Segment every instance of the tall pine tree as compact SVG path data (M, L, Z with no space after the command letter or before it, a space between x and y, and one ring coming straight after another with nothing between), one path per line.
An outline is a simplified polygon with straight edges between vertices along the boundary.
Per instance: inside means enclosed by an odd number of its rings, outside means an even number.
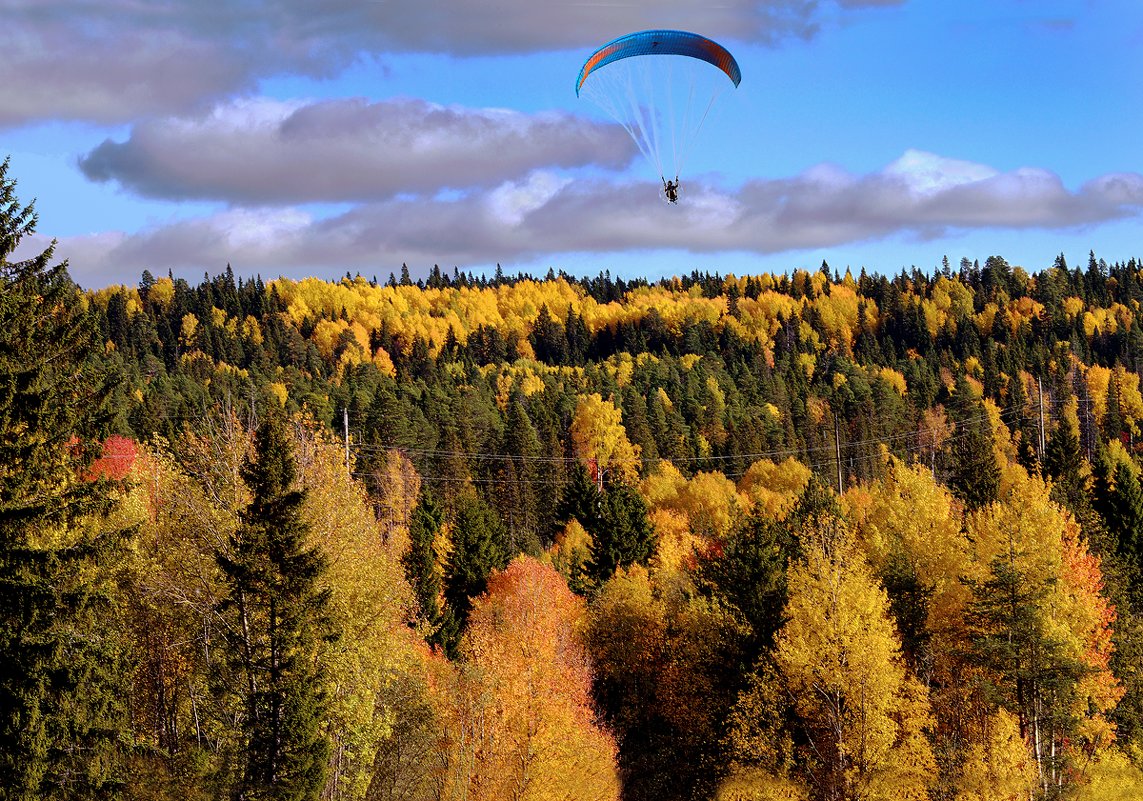
M997 501L1000 488L1000 468L995 455L993 439L987 419L982 412L978 418L967 420L959 424L958 428L964 428L958 434L953 446L953 470L950 480L951 490L971 511Z
M501 443L502 458L498 470L500 481L497 503L508 528L508 537L512 552L538 554L541 549L539 522L539 499L536 489L543 474L540 439L524 405L523 393L515 392L506 414L505 428Z
M439 627L441 612L439 598L441 591L441 581L438 575L434 545L444 520L443 510L436 504L430 493L425 491L413 510L409 526L410 546L401 559L405 575L418 603L421 619L434 628Z
M32 205L21 206L5 160L0 166L0 666L0 800L112 796L123 780L119 758L126 727L123 652L115 637L116 609L105 584L110 570L120 562L121 536L103 531L102 514L109 504L105 485L82 478L92 457L91 445L104 425L109 379L98 363L99 341L95 323L63 262L52 265L53 247L25 261L8 261L22 238L34 232L37 219Z
M217 555L229 592L218 608L227 622L227 661L235 691L242 701L243 773L233 791L235 799L297 801L317 799L325 782L329 745L320 728L326 695L321 672L322 646L337 637L327 613L330 592L320 585L327 564L324 556L306 544L307 526L302 516L304 492L294 487L296 467L283 423L272 417L256 432L254 457L245 464L242 475L253 496L227 552Z
M636 563L645 564L654 553L657 542L654 530L649 521L646 503L636 489L620 481L614 481L607 484L601 500L600 523L596 529L585 527L593 538L592 556L588 570L590 577L600 584L610 578L617 568L629 566Z
M473 599L484 592L488 577L493 571L505 568L510 559L508 536L501 519L488 504L473 493L457 497L452 530L452 548L445 567L444 592L447 608L436 641L443 645L450 655L455 655L460 631L466 623Z

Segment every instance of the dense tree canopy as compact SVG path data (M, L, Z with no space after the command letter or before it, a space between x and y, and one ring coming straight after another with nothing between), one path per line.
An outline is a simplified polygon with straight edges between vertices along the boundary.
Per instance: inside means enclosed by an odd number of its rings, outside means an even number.
M1011 266L1001 257L894 276L821 270L737 277L700 273L660 280L432 273L429 279L243 280L228 269L199 283L145 272L137 286L80 291L48 251L24 263L7 261L36 218L17 201L4 165L0 185L0 654L13 669L0 678L1 797L444 799L934 799L1134 797L1143 792L1143 607L1140 458L1143 267L1137 262Z

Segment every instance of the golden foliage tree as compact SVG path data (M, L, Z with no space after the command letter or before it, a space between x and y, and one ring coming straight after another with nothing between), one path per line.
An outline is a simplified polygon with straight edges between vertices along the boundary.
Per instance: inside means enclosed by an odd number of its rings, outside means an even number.
M961 515L950 493L933 479L929 470L919 465L909 466L890 455L880 478L868 486L851 489L842 499L868 562L889 592L891 607L908 661L917 674L929 679L935 673L939 681L948 682L951 667L943 657L957 648L963 633L962 617L969 594L959 579L967 570L970 546L961 527Z
M820 521L814 529L803 532L804 559L790 568L787 622L778 634L774 655L806 731L809 743L808 764L815 795L820 798L926 799L935 771L934 758L922 730L931 723L927 692L905 668L889 613L886 595L878 585L851 532L840 522Z
M468 678L479 689L481 725L474 751L469 798L481 801L611 801L618 798L619 788L614 740L597 722L591 701L592 667L579 630L584 608L583 600L569 591L559 573L531 558L522 556L489 578L487 592L475 601L462 649L469 667Z
M380 486L391 514L378 521L363 486L348 476L341 447L313 424L298 422L294 427L301 483L308 489L303 513L310 528L310 544L319 548L328 560L326 581L330 594L329 613L344 635L334 644L324 666L332 687L327 725L332 735L332 767L324 795L333 799L362 798L373 779L373 767L378 753L395 734L395 727L421 702L411 692L418 685L407 677L420 674L423 655L406 621L412 618L413 599L399 560L408 543L407 509L415 499L407 494L419 483L409 463L391 459L392 470L387 473Z
M604 400L599 393L579 396L570 430L571 438L576 455L585 465L598 485L602 488L604 477L610 474L629 484L634 484L638 479L640 463L640 448L630 442L622 423L620 410L609 400Z
M955 797L956 801L1007 801L1033 797L1036 786L1036 770L1020 732L1018 718L1002 709L985 718L982 731L974 738L961 762L962 771L957 783L959 789Z
M753 463L738 483L738 489L756 509L760 510L768 518L781 520L794 505L809 481L811 472L807 466L792 457L789 457L781 463L776 463L768 459L763 459Z

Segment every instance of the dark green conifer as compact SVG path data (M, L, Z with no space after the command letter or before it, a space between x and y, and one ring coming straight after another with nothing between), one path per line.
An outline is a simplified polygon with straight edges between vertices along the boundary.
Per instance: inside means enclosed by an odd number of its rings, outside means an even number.
M491 507L473 493L457 497L452 534L452 547L445 570L444 596L449 608L461 627L467 619L472 599L484 591L488 577L493 570L504 569L513 554L508 553L507 534L501 520Z
M648 409L646 399L643 393L634 387L623 392L621 399L623 425L632 443L640 447L642 457L646 460L653 460L658 458L658 452L651 425L648 420Z
M322 647L337 637L327 613L330 591L321 586L327 560L316 548L306 546L307 525L301 515L305 492L294 487L296 468L284 425L273 417L257 429L254 457L245 464L242 475L253 496L226 553L217 554L229 592L218 608L227 623L227 660L234 691L242 701L241 736L244 749L242 775L233 791L234 798L297 801L317 799L326 780L329 744L321 729L326 695L321 669Z
M1140 580L1138 573L1139 566L1143 564L1143 488L1133 471L1123 464L1117 464L1114 473L1114 488L1111 493L1106 506L1105 522L1121 558L1133 569L1134 579L1133 584L1138 585Z
M53 247L25 261L8 261L22 238L34 232L37 218L32 205L21 206L5 160L0 166L0 692L0 800L112 797L123 782L121 744L126 741L125 655L117 638L117 609L107 587L109 574L121 561L122 536L102 530L102 514L109 504L105 485L82 478L106 416L109 379L96 360L100 345L96 323L63 263L52 265Z
M1071 425L1065 423L1058 426L1048 438L1043 469L1052 482L1051 495L1053 500L1071 511L1087 536L1102 552L1107 533L1103 520L1094 508L1091 491L1092 482L1085 469L1086 463L1081 452L1079 439L1075 430Z
M744 661L749 665L772 646L774 637L783 624L787 595L787 568L795 549L795 536L784 521L776 521L760 511L750 515L742 526L732 533L721 550L699 564L698 574L699 585L705 593L718 598L736 612L749 628L743 645Z
M570 303L564 329L567 342L567 353L568 363L575 365L582 365L586 357L591 336L583 317L575 312Z
M581 522L592 537L593 542L591 562L588 567L589 577L600 584L609 579L618 567L625 567L638 563L645 564L654 553L656 542L654 530L647 518L648 510L645 502L637 490L621 482L612 482L607 485L602 496L598 520L593 528Z
M891 613L896 624L901 643L902 654L910 668L919 676L926 677L931 673L931 632L928 624L931 600L934 592L933 585L922 580L913 561L899 551L890 554L882 569L880 578L888 597Z
M1083 459L1078 436L1070 424L1064 423L1054 429L1048 439L1044 463L1045 472L1058 485L1064 484L1071 485L1080 484Z
M543 469L541 479L533 486L537 507L536 527L543 547L550 546L558 533L557 526L559 506L563 488L568 476L568 469L561 434L567 430L566 424L562 422L560 410L556 406L562 398L555 392L546 391L531 397L529 415L535 427L540 446Z
M443 511L436 503L430 493L426 491L422 495L412 513L409 526L410 548L401 559L405 574L417 600L422 619L431 626L438 625L441 612L438 599L441 591L440 581L436 573L435 564L436 560L433 545L444 519Z
M562 526L573 519L577 520L584 529L590 533L599 530L603 524L602 509L603 499L596 482L592 479L583 465L577 463L572 472L571 480L564 488L557 511L556 520Z
M502 457L499 461L496 502L508 530L508 538L512 552L525 552L535 555L541 550L539 522L539 498L537 487L544 474L539 436L525 408L522 393L516 392L510 402L500 445Z
M629 566L636 563L645 564L653 554L656 545L655 532L648 519L647 505L637 490L620 481L608 481L602 493L582 465L576 465L571 482L566 486L558 509L557 520L562 524L574 519L579 522L592 538L591 559L587 567L587 584L598 586L611 577L617 568Z
M552 316L546 304L541 307L529 338L537 360L548 364L557 365L567 363L567 339L564 329Z
M998 500L1000 485L1000 468L995 454L992 435L988 430L988 423L982 412L977 418L958 424L958 431L952 448L953 468L950 483L953 493L964 502L969 510L976 509Z

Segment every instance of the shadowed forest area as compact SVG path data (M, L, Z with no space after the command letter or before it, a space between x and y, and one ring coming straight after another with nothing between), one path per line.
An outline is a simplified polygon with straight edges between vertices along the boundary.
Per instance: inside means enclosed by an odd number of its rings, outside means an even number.
M198 284L146 271L137 286L82 290L52 254L9 260L37 222L0 168L0 664L0 798L536 800L1132 799L1143 793L1143 491L1140 468L1143 265L1134 262L1012 266L999 256L892 276L832 269L740 277L703 272L656 282L610 277L469 275L458 271L320 280L243 280L227 270Z

